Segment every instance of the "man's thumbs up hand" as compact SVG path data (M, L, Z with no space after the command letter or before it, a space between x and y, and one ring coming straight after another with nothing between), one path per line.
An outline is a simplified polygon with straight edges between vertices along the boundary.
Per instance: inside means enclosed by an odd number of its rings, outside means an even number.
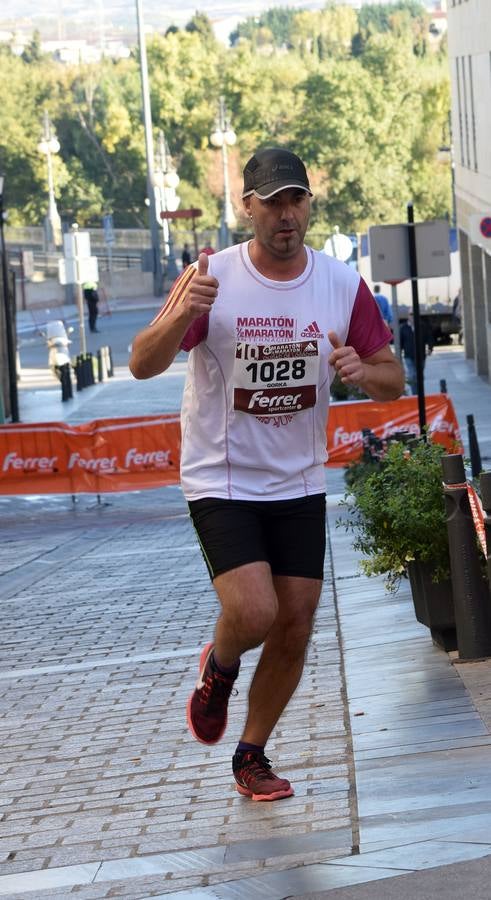
M200 253L198 259L198 275L207 275L209 263L209 259L208 255L204 253Z
M364 365L359 356L353 347L343 345L336 332L330 330L328 337L333 349L328 359L329 364L334 367L342 382L357 385L361 383L365 374Z
M209 312L217 296L219 284L216 278L208 274L209 264L209 256L205 253L200 253L198 259L197 272L192 277L184 300L183 305L191 315L193 319Z
M328 331L328 338L333 348L334 349L338 349L342 347L341 341L337 335L334 331L330 331L329 333Z

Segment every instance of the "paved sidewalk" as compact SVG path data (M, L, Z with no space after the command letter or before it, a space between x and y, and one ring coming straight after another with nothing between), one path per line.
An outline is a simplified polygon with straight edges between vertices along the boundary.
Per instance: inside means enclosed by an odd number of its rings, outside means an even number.
M1 500L3 645L0 672L1 710L0 895L64 897L76 886L79 897L139 897L234 879L350 853L353 842L353 783L349 737L346 731L342 673L328 560L326 589L304 681L267 750L280 768L295 783L296 796L285 803L253 804L234 792L230 764L243 717L247 686L257 654L250 653L244 660L226 738L218 747L206 748L194 742L185 727L185 703L196 678L199 649L210 634L218 607L178 487L115 497L101 507L85 497L72 510L69 499ZM49 527L40 528L40 516Z
M335 900L452 897L451 883L471 885L474 900L489 899L491 801L490 662L459 666L431 643L427 630L416 622L407 586L389 598L380 579L368 579L358 573L348 534L335 527L343 484L341 472L327 471L330 545L322 603L302 685L267 748L278 770L294 781L296 797L272 804L254 804L234 792L229 763L240 730L247 687L256 654L246 655L224 742L209 749L194 742L186 730L184 706L195 679L199 649L209 636L217 608L179 488L113 495L99 505L93 497L82 497L73 506L69 497L0 498L0 602L3 636L0 658L0 896L31 900L54 898L161 898L244 900L326 896ZM83 391L78 408L62 410L71 422L109 414L176 410L180 398L182 362L171 373L147 383L135 383L122 369L111 382ZM444 376L461 422L474 413L483 456L491 458L491 386L474 376L459 347L436 353L427 363L427 392L437 390Z

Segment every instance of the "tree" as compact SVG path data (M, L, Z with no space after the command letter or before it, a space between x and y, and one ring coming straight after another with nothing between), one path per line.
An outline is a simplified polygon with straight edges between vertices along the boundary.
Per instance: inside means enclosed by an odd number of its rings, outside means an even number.
M41 48L41 36L39 30L35 29L33 33L30 41L26 46L21 55L23 61L28 64L37 63L42 59L43 55Z
M404 82L403 73L407 71L407 50L389 39L378 35L364 66L357 60L338 60L308 76L297 92L299 110L296 126L296 143L307 162L319 172L315 178L316 216L347 231L365 230L373 222L397 221L408 197L408 169L411 153L411 122L418 103L417 87L406 86L403 94L398 86Z
M295 18L298 10L291 7L275 7L267 10L258 17L250 17L238 24L237 28L231 33L230 38L231 45L234 46L242 39L248 40L255 45L256 34L259 30L264 28L268 29L272 36L272 41L276 47L292 47L292 39L295 29Z
M186 25L185 30L190 33L196 33L200 35L202 39L208 42L214 42L215 38L212 25L207 15L203 12L197 11Z
M421 5L410 1L365 7L357 14L351 6L329 2L320 11L278 7L240 25L241 40L229 49L211 37L208 17L196 12L186 29L171 28L146 40L154 137L163 129L179 174L181 203L204 209L200 225L217 223L222 193L220 155L208 145L218 110L218 97L223 93L238 141L229 156L233 199L240 199L241 167L255 149L274 144L289 146L306 158L316 195L313 223L360 231L374 222L399 221L409 197L414 199L420 218L443 214L450 209L450 168L437 161L438 147L448 142L447 128L449 97L445 44L432 56L418 55L418 36L423 35ZM38 55L34 45L24 59L14 56L8 47L0 47L0 154L7 179L10 222L30 224L41 222L47 205L46 161L36 148L41 137L43 108L47 107L62 147L54 159L56 196L60 213L79 218L80 224L99 224L103 209L112 208L116 227L146 226L146 166L138 50L128 59L71 67Z
M353 51L354 55L360 55L368 39L375 34L392 32L395 37L407 38L411 40L414 52L418 55L423 55L426 45L426 35L428 30L429 16L423 4L417 0L399 0L399 2L363 6L358 15L359 32L354 38Z

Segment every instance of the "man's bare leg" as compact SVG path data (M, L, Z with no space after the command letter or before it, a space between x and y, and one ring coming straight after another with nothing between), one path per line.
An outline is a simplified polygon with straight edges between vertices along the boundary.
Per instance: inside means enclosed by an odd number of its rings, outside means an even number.
M264 747L277 722L296 689L303 671L305 656L322 587L321 580L276 576L274 582L279 603L278 614L265 640L263 650L249 690L249 710L241 741Z
M227 667L233 665L244 652L262 644L277 618L279 605L269 563L259 561L241 566L216 577L213 582L222 606L222 611L217 622L215 636L215 655L221 665Z
M303 671L305 655L322 586L322 580L296 577L272 576L269 565L264 562L256 562L236 568L216 578L214 584L222 605L222 612L216 625L215 654L221 665L232 666L244 652L265 643L249 692L249 710L241 740L264 747L278 720L298 685Z
M239 659L243 652L263 643L276 618L278 611L278 603L269 565L265 562L256 562L233 569L216 578L214 584L222 604L222 612L217 623L215 641L206 645L202 651L200 659L200 675L195 688L187 703L186 712L189 729L196 739L206 744L212 744L220 740L226 728L228 699L238 672Z

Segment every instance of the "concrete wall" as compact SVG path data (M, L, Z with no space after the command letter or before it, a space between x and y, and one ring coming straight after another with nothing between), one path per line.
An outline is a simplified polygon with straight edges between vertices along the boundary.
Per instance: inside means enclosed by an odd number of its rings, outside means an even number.
M491 237L481 236L472 224L472 217L491 216L491 0L448 0L448 38L451 81L452 120L455 174L455 201L461 253L464 324L464 340L467 358L473 359L477 373L491 381Z
M108 299L147 297L153 295L153 279L151 273L142 272L137 268L115 271L110 281L108 272L102 272L99 283L104 289ZM39 307L48 308L66 303L74 302L73 296L68 296L65 288L55 279L48 279L40 281L25 281L23 293L19 288L17 295L17 309ZM25 306L23 306L23 295L25 299Z

